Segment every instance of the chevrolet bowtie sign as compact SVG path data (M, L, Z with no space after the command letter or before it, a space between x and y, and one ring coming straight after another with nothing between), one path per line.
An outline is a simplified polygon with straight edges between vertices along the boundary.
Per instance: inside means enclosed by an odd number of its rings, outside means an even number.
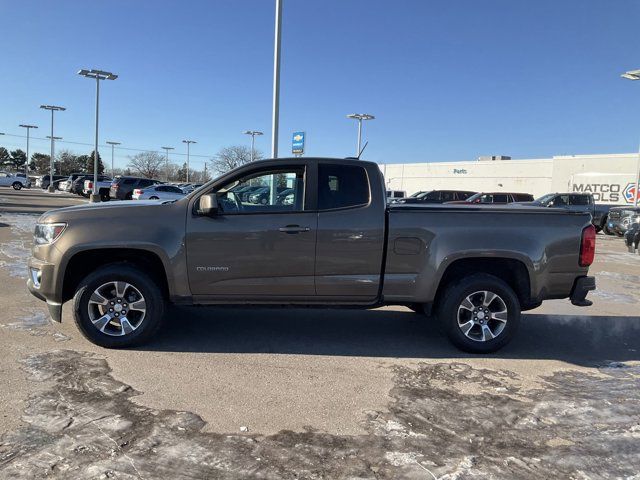
M305 132L294 132L292 138L292 153L295 155L301 155L304 153L305 137Z

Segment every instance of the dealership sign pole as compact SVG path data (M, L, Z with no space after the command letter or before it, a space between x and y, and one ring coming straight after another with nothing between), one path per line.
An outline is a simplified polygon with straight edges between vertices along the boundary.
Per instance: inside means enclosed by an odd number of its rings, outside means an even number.
M634 193L634 207L638 207L638 200L640 184L640 149L639 147L638 156L638 160L636 168L636 177ZM640 80L640 70L631 70L633 71L628 71L621 75L623 78L631 80Z

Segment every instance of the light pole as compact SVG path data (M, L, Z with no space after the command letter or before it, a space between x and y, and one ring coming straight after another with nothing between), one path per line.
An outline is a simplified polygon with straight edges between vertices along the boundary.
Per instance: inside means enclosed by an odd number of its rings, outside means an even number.
M94 160L94 178L93 185L97 185L98 181L98 137L99 115L99 94L100 80L114 80L118 78L118 76L110 72L93 69L89 70L83 69L77 72L79 75L94 79L96 80L96 99L95 122L95 137ZM95 203L100 202L100 195L92 191L90 201Z
M252 163L254 161L255 151L255 136L259 136L264 134L260 131L248 130L243 132L243 134L251 135L251 148L250 159Z
M640 149L638 155L638 160L636 168L636 177L634 193L634 206L637 207L638 205L638 201L640 182ZM640 80L640 70L631 70L633 71L628 71L621 75L621 77L626 79L633 80Z
M114 177L114 149L116 145L120 145L121 144L120 142L110 141L106 141L106 144L112 145L111 146L112 153L111 158L111 175L113 179Z
M55 190L53 182L54 168L54 145L55 141L54 134L54 111L64 111L67 109L59 106L51 105L41 105L40 108L51 111L51 133L49 137L51 138L50 153L50 182L48 190L52 194Z
M274 50L273 88L272 123L272 139L271 158L278 158L278 140L279 118L280 75L280 62L281 40L282 12L283 0L276 0L275 7L275 27ZM274 196L272 191L272 197Z
M163 146L165 147L160 147L166 151L166 174L165 172L166 177L166 181L170 180L169 179L169 151L174 149L174 147L169 147Z
M28 163L29 165L29 145L30 133L30 129L34 128L37 129L38 127L34 125L24 124L20 124L19 126L23 128L26 128L27 132L26 154L25 171L25 181L28 185L29 181L29 177L28 173L29 169Z
M187 146L187 160L186 179L187 184L189 181L190 158L190 144L194 144L198 142L191 140L183 140L182 142L186 144Z
M368 114L361 114L355 113L347 115L347 118L356 119L358 122L358 129L357 144L356 157L359 157L361 151L362 131L362 120L371 120L376 118L372 115Z

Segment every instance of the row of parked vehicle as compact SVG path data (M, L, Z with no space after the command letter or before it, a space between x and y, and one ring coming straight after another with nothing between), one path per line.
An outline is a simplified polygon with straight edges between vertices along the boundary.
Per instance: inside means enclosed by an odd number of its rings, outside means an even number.
M389 190L386 195L389 203L410 204L458 204L462 205L485 204L495 204L499 205L516 204L523 206L531 206L557 208L564 208L569 210L589 212L592 216L592 222L596 229L610 235L624 236L627 230L638 221L637 219L640 214L640 209L626 206L614 206L603 204L596 204L592 195L588 193L573 192L567 193L550 193L536 199L531 194L510 192L475 192L459 190L442 190L420 191L408 197L404 197L404 192Z
M202 184L190 183L184 183L174 184L146 178L129 176L118 176L114 179L105 175L99 175L97 184L94 189L94 174L76 173L67 176L54 175L53 179L56 189L86 197L89 197L94 190L100 195L102 201L108 201L113 199L122 200L144 200L148 199L167 200L172 200L183 197L197 188ZM36 187L47 189L50 184L50 175L45 175L36 180Z

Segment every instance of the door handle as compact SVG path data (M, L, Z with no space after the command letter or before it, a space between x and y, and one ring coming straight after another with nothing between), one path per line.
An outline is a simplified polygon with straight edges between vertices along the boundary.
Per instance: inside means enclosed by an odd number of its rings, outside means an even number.
M278 230L283 233L292 234L293 234L311 231L309 227L302 227L298 225L287 225L287 226L279 228Z

